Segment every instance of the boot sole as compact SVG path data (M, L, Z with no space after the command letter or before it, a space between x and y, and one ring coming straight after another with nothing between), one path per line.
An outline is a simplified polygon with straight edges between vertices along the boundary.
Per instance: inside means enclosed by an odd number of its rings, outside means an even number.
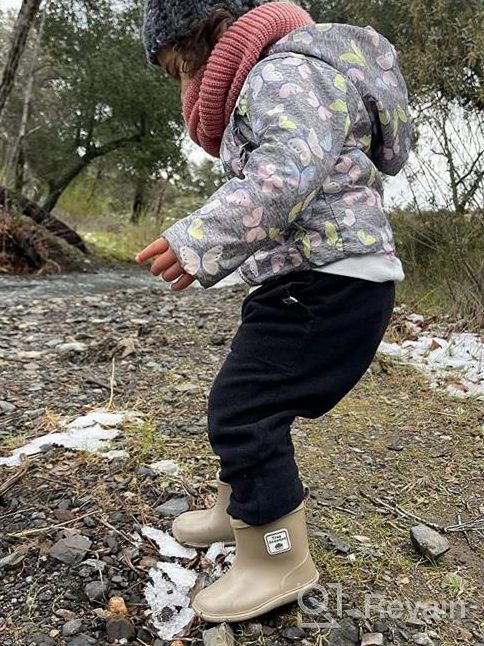
M235 546L235 541L213 541L213 543L196 543L184 542L177 539L176 539L178 542L185 546L201 549L209 548L212 544L219 542L223 542L224 546L230 547L231 546Z
M196 608L196 598L192 604L192 608L199 617L205 621L214 623L229 622L239 622L248 620L266 613L276 608L296 600L301 590L318 582L320 576L317 572L314 578L305 584L295 589L271 599L271 600L243 613L220 615L211 615Z

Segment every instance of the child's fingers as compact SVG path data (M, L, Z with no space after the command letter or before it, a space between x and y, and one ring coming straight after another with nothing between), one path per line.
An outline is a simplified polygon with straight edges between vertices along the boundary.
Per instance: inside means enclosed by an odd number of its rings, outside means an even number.
M183 268L179 262L177 261L162 273L163 280L170 282L178 278L185 273Z
M167 242L164 238L159 238L143 249L135 258L136 262L141 263L146 261L154 256L162 254L168 250L169 246Z
M180 291L186 288L194 282L195 278L190 274L184 273L177 281L171 284L171 289L174 291Z
M168 249L154 260L151 266L151 271L152 275L157 276L164 272L174 265L178 264L178 260L176 256L172 250Z

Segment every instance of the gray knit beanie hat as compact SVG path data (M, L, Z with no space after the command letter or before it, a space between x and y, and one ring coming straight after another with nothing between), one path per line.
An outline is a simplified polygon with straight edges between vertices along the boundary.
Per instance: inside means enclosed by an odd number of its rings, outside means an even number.
M158 64L156 54L160 48L168 44L176 42L188 34L192 28L200 21L206 19L214 9L223 8L233 12L237 17L256 7L261 5L270 0L146 0L146 6L144 28L144 44L149 61L154 64Z

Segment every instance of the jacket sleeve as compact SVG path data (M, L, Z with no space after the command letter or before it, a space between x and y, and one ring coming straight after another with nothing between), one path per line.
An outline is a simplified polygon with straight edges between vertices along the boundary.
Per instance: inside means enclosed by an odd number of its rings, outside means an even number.
M276 245L275 239L291 225L314 199L338 158L351 125L347 100L347 86L345 78L333 68L300 55L292 54L257 64L251 71L236 109L249 125L258 145L249 155L240 177L234 177L215 192L203 207L168 228L161 235L167 240L186 272L196 277L203 287L210 287L231 273L256 251Z

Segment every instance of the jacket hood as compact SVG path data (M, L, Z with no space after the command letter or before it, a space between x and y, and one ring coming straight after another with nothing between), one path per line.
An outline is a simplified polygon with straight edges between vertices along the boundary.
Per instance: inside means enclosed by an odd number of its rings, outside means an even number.
M398 65L397 53L393 45L370 26L363 28L342 24L316 24L296 29L266 50L266 56L287 52L317 58L342 73L355 88L362 98L372 124L372 139L371 150L368 154L377 168L385 174L396 175L401 169L409 156L412 132L406 85Z

